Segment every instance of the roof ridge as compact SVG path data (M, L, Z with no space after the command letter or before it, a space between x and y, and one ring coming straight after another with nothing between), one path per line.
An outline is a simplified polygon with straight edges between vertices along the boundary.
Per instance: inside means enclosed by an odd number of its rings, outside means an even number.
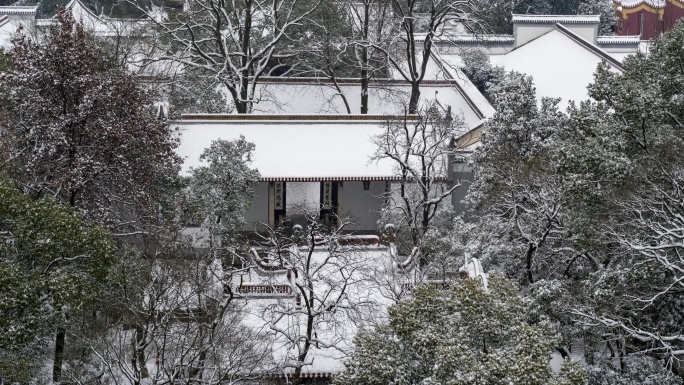
M361 122L376 121L383 121L400 119L415 120L419 119L418 115L390 115L368 114L337 114L333 115L327 114L182 114L179 120L184 121L209 120L214 121L311 121L315 122L328 121L357 121Z
M621 71L624 71L624 68L621 62L620 62L608 54L608 53L597 46L587 41L561 24L556 22L556 30L557 30L567 36L576 43L582 46L612 65Z
M558 22L562 21L566 23L585 24L600 23L600 15L546 15L524 14L512 14L512 22L516 23L549 23L554 21Z
M77 3L81 6L82 10L83 9L92 16L98 19L100 19L100 18L97 14L81 1L79 0L70 0L64 7L65 10L69 10L71 11ZM56 16L52 17L56 19ZM73 16L73 11L72 14Z
M472 99L466 90L456 81L454 85L456 89L476 115L480 119L486 118L485 115L482 111ZM451 80L456 80L451 74L447 67L443 62L438 51L435 50L430 53L435 62L445 75Z
M514 36L507 34L483 34L479 35L467 34L461 34L459 35L451 35L450 38L451 41L461 41L488 42L507 42L514 41Z
M626 8L634 8L639 6L645 4L654 8L665 8L665 0L626 0L628 1L622 0L618 0L613 2L613 4L619 6ZM682 3L682 0L677 2Z
M597 43L612 44L637 44L642 41L639 35L628 36L612 35L606 36L597 36Z

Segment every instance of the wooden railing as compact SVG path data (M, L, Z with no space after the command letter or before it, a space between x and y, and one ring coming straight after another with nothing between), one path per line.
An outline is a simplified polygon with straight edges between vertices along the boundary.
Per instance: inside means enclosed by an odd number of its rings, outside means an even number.
M262 296L266 297L285 296L291 296L293 292L291 286L287 284L279 284L275 285L263 284L243 284L236 288L236 292L244 296L253 296L257 297Z

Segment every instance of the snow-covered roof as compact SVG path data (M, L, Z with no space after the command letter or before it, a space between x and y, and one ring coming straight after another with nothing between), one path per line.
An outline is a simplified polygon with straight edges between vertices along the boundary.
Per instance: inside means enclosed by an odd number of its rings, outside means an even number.
M615 35L611 36L600 36L597 38L597 42L599 45L606 44L638 44L641 42L641 38L639 35L631 36L624 36Z
M469 35L453 35L449 36L449 40L453 42L476 42L489 43L494 42L501 43L503 42L508 43L512 43L516 39L511 35L475 35L471 34Z
M342 95L346 100L352 113L360 113L361 91L359 79L338 79L339 91L331 81L297 78L292 79L278 78L262 78L257 87L255 94L258 101L253 108L256 113L295 114L346 114L347 110ZM464 76L453 76L449 70L435 65L434 73L438 72L443 80L427 79L421 84L421 98L426 103L436 102L443 107L451 106L453 113L458 115L469 125L473 124L489 114L491 107L478 91L471 86ZM378 115L403 113L410 94L410 85L403 80L377 79L372 81L369 91L369 113Z
M71 11L73 17L77 20L84 17L91 17L98 18L98 16L90 9L79 0L71 0L63 7L67 10ZM56 14L53 18L56 18Z
M450 79L458 86L457 89L465 102L469 105L472 110L477 112L479 119L467 120L468 130L478 126L483 119L491 117L496 112L489 102L484 96L467 77L461 70L462 64L459 56L449 55L441 55L438 51L434 54L439 60L440 64Z
M0 9L0 15L35 15L37 10L37 6L2 6Z
M127 36L134 34L140 35L149 32L150 22L146 20L137 19L113 18L96 14L79 0L71 0L65 7L65 9L71 11L72 15L76 21L81 22L88 31L98 36L104 37ZM56 15L49 19L37 19L36 22L39 27L49 27L57 22Z
M596 24L600 23L600 15L537 15L517 14L513 14L512 19L512 23L535 23L554 24L558 23L565 24Z
M633 8L638 6L644 4L657 8L661 8L665 7L665 0L614 0L613 3L621 6L627 8Z
M377 147L371 141L371 137L383 134L389 117L379 115L187 115L171 124L180 131L181 143L177 151L184 160L182 173L186 175L189 169L200 166L199 156L215 139L236 140L241 136L255 145L252 167L258 169L264 181L373 180L396 180L395 163L389 160L370 161Z
M619 61L616 60L610 55L608 53L597 46L587 41L578 34L574 32L570 29L561 24L556 24L556 30L560 32L568 37L574 42L579 45L584 47L588 51L592 53L617 69L621 71L623 70L622 65Z
M7 50L11 48L11 41L12 37L16 34L20 27L27 28L31 26L33 22L30 18L13 17L9 15L0 15L0 48Z

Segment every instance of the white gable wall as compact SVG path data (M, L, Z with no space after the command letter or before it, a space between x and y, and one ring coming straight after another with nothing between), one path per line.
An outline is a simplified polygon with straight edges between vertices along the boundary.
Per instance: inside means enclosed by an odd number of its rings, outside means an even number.
M544 23L524 24L514 24L515 47L519 47L555 29L555 23ZM596 44L598 33L598 26L591 24L563 24L565 27L578 35L588 42Z
M600 23L600 15L534 15L514 14L512 18L515 42L515 47L521 46L537 38L554 29L556 24L561 24L566 28L578 35L591 44L596 44L598 36L598 26Z
M505 55L496 55L490 57L492 64L501 66L510 71L515 71L532 76L534 81L538 98L547 97L562 98L560 106L564 109L571 100L578 102L589 98L587 87L593 80L593 75L602 58L585 48L574 42L558 30L554 30Z

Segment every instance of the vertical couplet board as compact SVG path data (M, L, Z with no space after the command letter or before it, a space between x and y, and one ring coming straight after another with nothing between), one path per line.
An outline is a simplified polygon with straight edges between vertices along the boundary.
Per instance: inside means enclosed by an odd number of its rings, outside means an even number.
M273 206L274 218L274 223L276 226L281 223L284 219L286 215L286 182L274 182L274 202Z
M320 216L320 220L324 223L332 225L336 223L336 218L338 202L338 182L334 181L324 181L320 183L320 199L321 205Z

